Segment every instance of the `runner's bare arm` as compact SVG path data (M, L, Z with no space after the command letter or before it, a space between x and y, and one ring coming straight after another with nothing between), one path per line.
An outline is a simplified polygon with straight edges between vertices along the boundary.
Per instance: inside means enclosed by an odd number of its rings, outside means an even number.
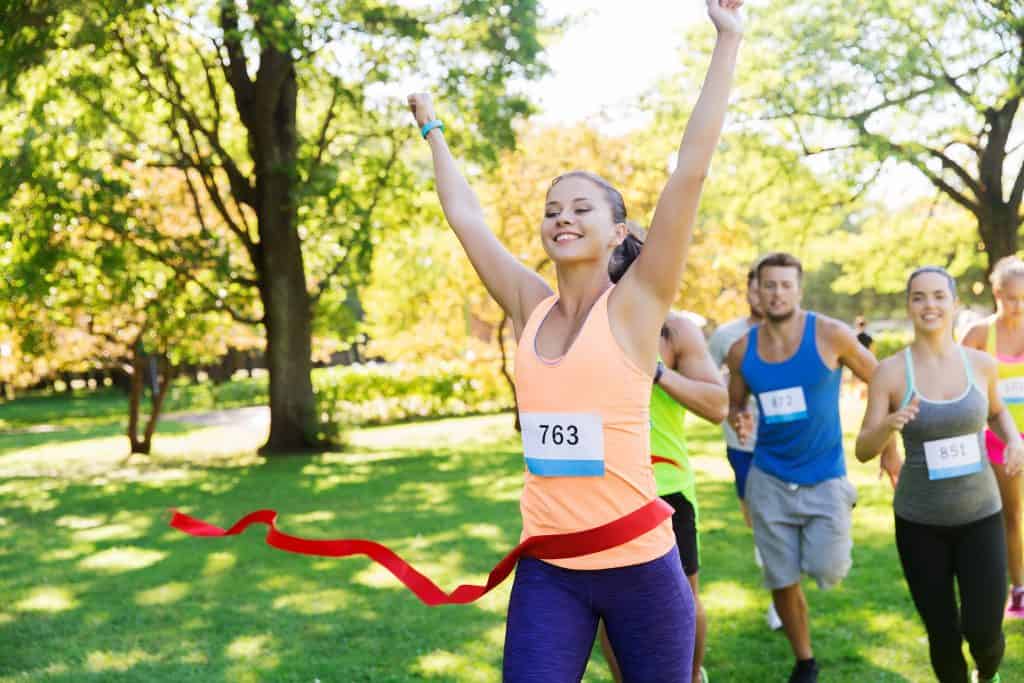
M616 317L624 322L633 340L626 351L639 359L648 355L646 346L660 327L678 290L704 181L724 123L743 26L739 11L743 0L708 0L708 13L717 30L718 35L704 84L680 144L676 164L658 200L647 238L647 245L616 288L622 291L614 296L611 303L618 309Z
M843 323L832 319L822 317L821 322L823 336L835 354L839 364L850 369L853 374L864 382L869 383L879 363L874 354L860 343L852 329Z
M670 332L669 338L674 354L674 360L671 367L667 365L658 385L678 403L711 423L719 424L727 417L729 404L727 387L708 351L703 334L696 324L682 316L672 314L666 322Z
M984 377L989 406L989 414L988 423L990 428L1003 442L1008 444L1015 436L1018 441L1021 437L1012 417L999 394L998 385L999 380L997 363L986 353L980 352L974 353L969 351L969 361L977 374Z
M726 364L729 370L729 379L728 383L729 395L729 423L736 433L741 443L745 443L753 430L753 419L748 407L750 392L741 372L742 361L747 349L748 337L746 334L732 345L726 356Z
M434 128L427 137L431 150L438 194L446 219L460 241L478 275L490 294L512 320L517 340L532 310L539 302L551 294L552 290L542 278L515 258L500 242L487 225L483 210L475 193L459 170L440 129ZM409 105L419 127L436 118L430 96L424 92L408 96Z
M917 414L917 396L907 407L899 408L894 397L900 392L899 379L903 370L899 357L892 357L881 363L869 383L867 404L861 428L856 441L855 455L860 462L867 462L873 458L891 444L895 446L895 434Z
M1012 416L999 395L998 386L998 363L985 352L968 352L976 370L986 380L989 403L989 427L1007 446L1004 454L1006 474L1016 477L1024 466L1024 443Z
M972 348L984 351L987 345L988 329L990 323L990 319L986 318L971 325L961 341L962 345L968 348Z

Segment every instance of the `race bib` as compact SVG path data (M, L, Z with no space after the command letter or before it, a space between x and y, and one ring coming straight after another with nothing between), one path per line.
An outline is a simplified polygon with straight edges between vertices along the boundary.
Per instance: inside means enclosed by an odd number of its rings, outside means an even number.
M806 419L808 415L804 392L801 386L760 393L759 399L765 420L768 424L789 422Z
M605 456L602 419L599 414L585 413L553 413L526 412L519 414L526 465L530 473L539 476L587 477L604 475Z
M1014 377L1000 380L998 384L998 392L1005 404L1024 404L1024 377Z
M963 476L981 471L982 464L978 433L925 442L924 447L929 474L929 479L936 480Z

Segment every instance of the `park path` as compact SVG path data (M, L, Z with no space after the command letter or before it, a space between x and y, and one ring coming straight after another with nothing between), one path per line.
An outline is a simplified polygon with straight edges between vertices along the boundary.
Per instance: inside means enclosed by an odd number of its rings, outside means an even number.
M268 426L270 419L270 411L268 406L252 406L248 407L188 412L179 412L166 414L161 419L170 422L178 422L211 427L229 425L250 428L259 428Z

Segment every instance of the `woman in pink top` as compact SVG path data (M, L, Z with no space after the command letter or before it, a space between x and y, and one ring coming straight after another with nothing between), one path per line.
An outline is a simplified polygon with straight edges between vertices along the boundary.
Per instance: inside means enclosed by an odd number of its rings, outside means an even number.
M708 12L718 34L707 77L680 145L677 163L657 203L646 247L620 283L612 287L607 267L612 251L626 236L626 211L621 194L599 176L577 170L554 179L546 196L539 237L556 268L558 292L508 252L489 230L478 199L456 167L428 94L410 95L409 106L431 148L437 188L444 213L488 291L511 319L518 342L515 383L523 435L525 479L521 503L524 536L573 532L605 525L647 504L657 496L649 452L649 402L661 327L678 289L703 182L723 124L742 28L739 0L708 0ZM545 561L525 557L519 564L509 606L503 668L505 681L578 682L586 666L599 619L603 619L626 681L690 681L694 622L692 595L681 568L669 519L653 529L611 549L585 556Z
M996 314L973 325L964 336L963 345L987 352L997 359L998 365L1000 395L1019 429L1024 433L1024 262L1014 254L1000 259L992 269L990 280L997 307ZM1012 619L1024 619L1024 519L1022 515L1022 494L1020 477L1010 477L1006 472L1004 454L1006 445L992 430L986 430L986 446L999 486L1002 503L1011 590L1005 617Z

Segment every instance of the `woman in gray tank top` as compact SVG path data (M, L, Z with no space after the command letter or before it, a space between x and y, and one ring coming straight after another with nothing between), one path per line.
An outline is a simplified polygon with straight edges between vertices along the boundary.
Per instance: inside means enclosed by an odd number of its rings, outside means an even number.
M1006 472L1016 477L1024 464L1024 444L998 394L997 364L987 354L955 345L951 331L957 300L954 279L942 268L926 267L912 272L907 284L907 305L915 336L908 349L881 362L871 382L865 418L857 440L856 455L862 463L874 457L900 431L905 455L894 498L896 544L910 593L927 631L932 667L940 683L967 683L971 681L1000 681L998 671L1005 649L1002 622L1005 599L1006 551L998 486L985 452L985 424L1007 441ZM966 638L977 669L970 680L962 651L962 636ZM959 607L954 583L959 586Z

